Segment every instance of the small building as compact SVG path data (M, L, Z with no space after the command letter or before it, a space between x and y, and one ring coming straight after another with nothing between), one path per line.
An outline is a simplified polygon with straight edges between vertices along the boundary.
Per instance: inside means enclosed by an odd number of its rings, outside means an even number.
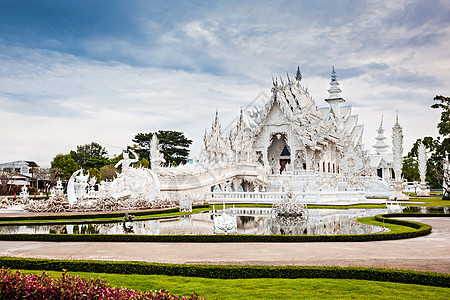
M28 161L20 160L18 161L8 162L4 163L0 163L0 170L13 174L11 178L8 183L8 185L25 185L23 184L29 185L33 178L33 171L40 167L33 161Z

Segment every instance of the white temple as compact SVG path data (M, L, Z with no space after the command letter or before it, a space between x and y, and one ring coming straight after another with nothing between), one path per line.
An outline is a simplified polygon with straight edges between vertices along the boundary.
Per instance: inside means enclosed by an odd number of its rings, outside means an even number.
M388 197L393 191L388 182L391 159L382 153L387 147L382 144L382 137L376 148L381 162L386 159L386 166L381 166L384 176L377 176L371 166L371 160L362 143L363 125L358 124L358 116L352 114L352 108L340 95L341 91L334 68L332 72L327 107L319 108L307 90L301 83L302 76L298 68L295 79L275 80L272 87L272 96L264 107L255 107L245 112L241 110L235 129L223 134L217 112L210 131L205 132L204 142L199 161L193 164L172 168L159 168L157 173L161 186L161 197L178 201L240 202L263 203L274 203L285 198L288 191L292 191L295 198L305 203L356 203L366 201L366 195L376 197ZM380 125L380 136L383 131Z
M98 186L98 192L88 189L87 175L83 175L81 170L74 173L68 185L68 199L71 206L91 207L107 204L114 207L139 206L151 207L151 203L178 204L182 211L192 211L192 203L258 203L279 204L287 200L300 205L312 203L343 204L367 203L367 197L388 197L393 194L391 178L392 168L399 164L387 153L382 122L378 131L375 155L369 156L362 143L363 125L358 124L358 116L352 113L352 108L340 95L341 89L333 66L326 107L319 108L307 90L301 83L301 75L298 67L295 79L273 80L272 95L264 107L255 107L245 111L241 108L236 126L224 134L217 111L210 131L205 132L200 158L191 164L163 167L164 158L161 153L157 136L153 135L150 145L150 156L151 170L132 167L132 163L138 161L138 155L132 151L134 158L130 159L126 151L121 162L123 172L111 182L102 181ZM394 141L398 156L402 145ZM393 134L401 140L402 136L398 130Z

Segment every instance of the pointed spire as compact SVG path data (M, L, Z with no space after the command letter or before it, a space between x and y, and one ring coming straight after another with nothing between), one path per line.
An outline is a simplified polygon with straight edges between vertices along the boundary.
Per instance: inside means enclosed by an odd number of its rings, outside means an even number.
M300 82L302 78L302 76L298 65L296 76L295 79Z
M344 102L344 99L340 96L341 90L339 87L339 82L338 84L337 76L333 65L332 69L330 86L331 86L329 90L327 91L330 93L328 98L327 99L338 99L341 101L339 102Z
M244 120L243 122L244 115L243 117L243 108L241 105L240 109L240 113L239 122L241 124L243 124Z
M216 127L218 125L219 121L218 109L217 107L216 112L214 124Z
M384 133L383 122L383 116L382 114L381 119L380 125L377 131L379 134L383 134Z
M385 143L386 137L384 137L383 132L384 134L383 121L383 117L382 115L380 125L377 131L378 135L375 139L376 139L376 144L372 146L374 147L377 155L381 154L387 151L387 149L389 146Z

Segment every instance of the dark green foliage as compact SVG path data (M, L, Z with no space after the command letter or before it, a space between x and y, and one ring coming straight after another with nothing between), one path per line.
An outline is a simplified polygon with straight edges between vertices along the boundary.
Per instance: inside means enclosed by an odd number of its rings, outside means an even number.
M403 161L402 172L402 177L406 179L410 182L416 181L420 180L420 176L418 170L418 164L417 159L416 159L412 157L405 157Z
M60 260L4 257L0 257L0 265L13 269L44 270L50 271L91 272L100 273L123 274L161 275L226 279L269 278L316 278L349 279L382 281L443 287L450 287L450 275L448 274L389 269L350 267L326 267L304 266L247 266L213 265L195 265L165 264L141 262L132 262L81 260Z
M175 164L177 165L186 163L189 155L189 147L192 143L192 140L187 139L182 132L174 131L158 130L160 131L156 132L159 142L160 150L163 154L167 164ZM150 143L153 136L152 132L148 133L139 133L134 137L133 142L137 143L139 147L135 149L138 153L140 158L149 158Z
M441 114L440 123L438 123L438 126L439 132L442 136L446 136L450 135L450 97L445 97L441 95L436 95L433 100L439 102L434 104L431 107L435 109L441 109L443 110Z
M450 151L449 143L450 139L445 139L442 144L439 137L436 140L432 137L425 137L422 139L417 139L413 145L410 151L403 162L402 176L409 181L420 181L417 163L418 155L418 146L421 141L425 145L426 149L430 154L430 156L427 161L426 181L433 187L439 187L442 185L443 175L442 177L443 172L442 165L444 157L445 151Z
M91 142L93 143L82 145L78 145L76 151L70 151L70 155L77 164L82 168L86 170L92 168L99 169L106 165L110 164L110 159L106 155L108 154L106 149L96 142Z
M57 154L53 159L51 163L51 168L63 178L65 179L69 179L74 172L79 169L80 169L80 167L73 159L69 154L63 155L65 154Z

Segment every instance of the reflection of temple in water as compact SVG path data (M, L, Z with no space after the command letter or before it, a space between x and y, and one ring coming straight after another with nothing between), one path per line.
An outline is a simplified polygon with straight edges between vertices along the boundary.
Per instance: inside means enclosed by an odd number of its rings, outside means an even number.
M237 227L237 234L264 235L339 235L372 233L382 231L382 228L358 223L353 220L359 217L372 216L378 214L385 213L386 209L348 209L344 210L328 209L309 209L307 215L295 217L280 217L261 210L258 215L256 208L236 208L235 214ZM10 226L0 226L0 233L44 233L67 234L126 234L149 235L214 235L214 222L212 213L195 214L163 219L127 222L124 227L123 222L117 223L96 224L56 225ZM249 215L249 211L255 213Z

